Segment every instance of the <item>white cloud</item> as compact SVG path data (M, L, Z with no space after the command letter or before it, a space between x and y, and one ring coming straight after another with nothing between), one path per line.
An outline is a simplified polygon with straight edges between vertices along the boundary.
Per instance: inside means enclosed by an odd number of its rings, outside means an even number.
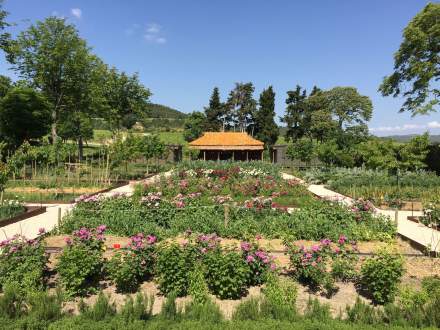
M167 40L162 34L162 28L159 24L155 23L148 23L145 31L144 38L145 40L151 43L164 44L168 41Z
M71 14L78 19L81 19L82 15L82 10L78 8L72 8L71 10Z
M392 126L384 126L368 128L370 132L383 133L402 133L408 131L416 131L420 132L425 131L431 129L436 129L440 128L440 122L436 121L433 121L426 124L407 124Z
M146 32L150 34L158 34L160 32L162 28L159 24L155 23L149 23L147 26Z
M440 128L440 122L436 121L431 121L433 122L429 122L427 126L429 128Z
M139 29L141 26L138 24L132 24L129 28L125 29L125 33L127 36L131 36L135 34Z

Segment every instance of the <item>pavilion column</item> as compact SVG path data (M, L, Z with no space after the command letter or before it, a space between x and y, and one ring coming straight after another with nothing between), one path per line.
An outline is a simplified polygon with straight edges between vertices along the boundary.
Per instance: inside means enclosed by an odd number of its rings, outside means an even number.
M205 162L206 160L206 152L207 151L203 150L203 156Z
M246 150L246 161L249 161L249 152L250 151Z
M217 161L220 161L220 151L218 151L217 157Z
M232 156L234 162L235 160L235 150L233 150L233 158Z

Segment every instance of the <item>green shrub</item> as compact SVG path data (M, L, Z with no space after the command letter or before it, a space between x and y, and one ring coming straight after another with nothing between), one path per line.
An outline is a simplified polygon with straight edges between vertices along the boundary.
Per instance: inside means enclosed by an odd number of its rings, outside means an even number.
M245 242L241 242L241 247L243 259L244 259L250 268L248 281L248 285L252 286L255 285L260 285L265 282L266 275L277 268L274 262L274 257L264 250L259 247L258 244L244 241Z
M380 249L374 257L367 259L361 267L361 277L360 279L362 287L370 294L374 302L380 304L388 303L393 301L398 288L398 284L399 284L404 271L403 264L403 260L402 256L396 254L386 249Z
M208 286L213 294L222 299L239 299L245 292L247 287L250 270L249 267L243 259L241 254L234 251L223 251L218 248L209 252L205 256L204 261L207 273L206 276Z
M260 300L261 299L252 297L252 298L247 299L240 303L236 308L232 316L233 321L234 320L238 320L242 321L247 320L251 320L255 321L261 319L260 308Z
M346 309L347 319L348 321L353 323L372 324L379 324L382 320L382 315L379 311L369 304L364 302L358 297L354 305L350 306L347 305Z
M12 283L4 287L4 294L0 298L0 317L9 318L17 318L25 314L26 310L25 309L25 299L24 295L22 291L17 283Z
M320 303L318 299L316 298L313 299L309 298L304 314L304 317L313 320L321 322L325 322L331 320L330 304L324 304Z
M108 263L106 267L110 278L116 285L117 290L121 292L136 292L141 282L153 275L154 255L155 251L154 246L157 237L149 235L145 237L141 233L131 237L131 242L126 250L116 252L112 258Z
M155 272L157 281L161 292L166 295L170 294L172 292L179 296L184 296L188 294L189 282L190 275L197 257L196 247L190 244L183 246L176 244L162 246L158 249L157 260Z
M68 245L63 251L56 269L60 276L60 280L68 296L84 295L92 292L96 292L96 288L102 276L103 264L103 259L102 254L104 245L103 240L103 232L106 228L103 226L94 230L90 230L83 228L73 233L74 241L68 240Z
M295 283L289 279L280 277L273 273L268 273L266 284L262 291L265 297L260 306L263 317L267 318L271 318L279 320L295 320L297 317L296 305L297 291L297 287Z
M148 297L139 292L136 296L135 301L133 301L133 298L129 296L127 298L124 305L122 306L120 314L125 323L131 323L137 320L149 320L152 316L152 310L154 302L154 296L152 295Z
M12 283L16 283L25 292L29 291L39 290L44 288L44 274L46 270L46 265L48 257L45 252L45 248L39 239L33 240L29 240L22 236L17 235L10 239L4 241L0 243L0 288Z
M203 304L209 300L209 292L208 287L206 283L203 269L201 263L197 263L194 269L190 272L189 281L189 286L188 293L192 296L193 305Z
M97 300L93 306L85 308L81 314L86 318L95 321L100 321L105 319L110 318L116 314L116 306L112 303L109 302L109 298L101 291L98 296Z
M37 293L32 293L28 296L27 301L30 316L37 320L44 321L52 322L61 318L62 316L62 296L58 293L55 295L50 295L46 292L35 292Z
M223 316L218 305L215 304L212 300L208 298L202 303L196 303L192 302L185 307L185 312L183 316L185 320L191 320L200 321L206 324L207 323L218 324L223 320Z
M170 292L162 305L161 311L159 315L159 318L163 320L171 320L173 321L180 320L182 315L181 311L177 307L176 301L177 295L175 292Z

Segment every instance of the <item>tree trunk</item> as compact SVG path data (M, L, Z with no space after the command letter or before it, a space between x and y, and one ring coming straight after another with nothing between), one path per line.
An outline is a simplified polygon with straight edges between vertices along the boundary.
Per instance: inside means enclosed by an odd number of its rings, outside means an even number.
M84 148L82 136L79 136L78 141L78 158L80 163L82 162L83 158L83 146Z
M52 121L51 130L52 140L52 144L55 144L58 137L57 134L57 122L56 124L57 116L57 110L55 107L52 112Z

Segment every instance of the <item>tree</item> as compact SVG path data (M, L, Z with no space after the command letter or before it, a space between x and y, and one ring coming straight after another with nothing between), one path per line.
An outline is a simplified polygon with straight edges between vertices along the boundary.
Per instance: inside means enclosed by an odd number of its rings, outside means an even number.
M306 134L307 128L306 118L307 116L307 106L306 104L307 94L306 90L297 85L295 90L289 91L287 92L288 98L287 96L286 102L287 106L285 115L281 118L281 122L286 123L287 128L285 136L286 141L295 140L302 138Z
M372 103L368 96L364 96L359 94L356 88L352 87L336 87L330 90L318 93L319 97L322 98L322 106L334 116L338 124L338 128L341 130L348 126L364 124L371 119L372 113Z
M10 78L6 76L2 75L0 75L0 98L3 98L13 86L12 87L12 82Z
M148 102L151 92L141 84L137 73L130 76L123 72L119 73L116 68L112 68L106 71L105 76L104 96L106 100L106 105L107 109L104 113L104 117L109 124L113 132L119 131L122 127L129 128L134 125L137 116L144 116L147 109Z
M166 150L166 146L160 139L157 135L151 135L147 136L143 136L142 138L141 145L141 149L140 149L142 156L146 159L147 163L147 175L149 172L149 164L151 159L154 158L158 158L163 156Z
M14 148L18 147L26 140L38 138L48 133L50 123L50 106L45 97L41 94L30 88L14 88L7 93L0 103L0 130Z
M279 133L279 129L274 120L275 114L275 94L271 85L260 94L259 103L259 109L255 113L255 123L254 134L256 138L264 142L266 147L271 147L276 143Z
M206 123L205 128L206 131L217 131L224 130L226 117L225 114L225 106L220 100L219 90L217 86L213 90L209 103L209 106L205 108Z
M397 167L396 151L396 147L395 143L391 140L381 140L378 138L370 138L369 140L361 143L357 146L356 151L360 164L364 166L369 169L382 169L386 170Z
M69 93L66 97L66 111L63 111L60 115L59 135L65 139L73 139L77 141L78 147L78 157L81 162L83 158L83 141L93 138L93 127L92 123L93 117L98 117L103 109L105 101L103 94L104 74L105 67L101 60L94 55L90 54L88 50L84 48L77 56L77 68L68 81L68 89Z
M385 96L393 95L395 97L402 95L406 99L399 111L409 111L414 115L427 113L431 111L437 111L436 106L439 104L440 92L438 85L434 85L440 80L440 3L428 3L421 12L415 16L404 30L403 35L403 40L398 51L394 54L394 72L390 75L384 78L379 90Z
M206 118L203 112L192 112L186 119L184 125L184 139L189 142L193 141L199 137L203 134L206 121Z
M399 153L400 168L404 170L417 170L423 168L427 166L425 162L427 155L429 151L429 136L427 132L425 134L412 138L409 142L403 145L400 150Z
M8 14L3 8L4 1L0 0L0 31L2 31L0 34L0 47L5 50L9 45L10 39L10 34L6 32L2 32L11 25L10 23L6 22L6 18Z
M308 165L309 165L311 161L315 156L315 146L312 140L308 139L304 138L306 139L301 139L294 142L288 146L286 153L288 157L292 160L298 159L304 162Z
M52 137L54 143L57 138L57 125L59 121L59 115L66 105L66 98L69 94L68 88L72 85L71 81L77 69L77 65L78 55L87 47L85 41L79 37L78 33L74 26L66 23L66 19L54 17L50 17L43 21L38 21L35 25L31 25L27 30L19 34L16 40L12 40L6 49L8 61L12 64L13 68L21 77L30 81L34 87L42 91L47 98L51 105Z
M235 88L230 92L229 97L227 101L227 106L230 113L232 117L232 124L234 128L238 125L239 130L242 132L252 132L251 128L254 124L254 115L256 108L256 102L253 98L254 87L252 83L236 83Z

